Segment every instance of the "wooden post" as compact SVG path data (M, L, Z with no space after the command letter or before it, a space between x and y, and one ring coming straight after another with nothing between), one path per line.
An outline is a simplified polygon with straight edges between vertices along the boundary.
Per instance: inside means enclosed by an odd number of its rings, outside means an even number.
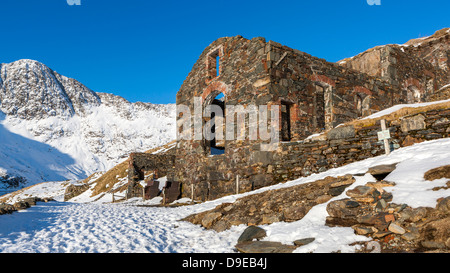
M167 188L164 187L162 192L163 198L163 204L164 206L166 202L165 189Z
M239 175L236 175L236 194L239 194Z
M384 137L383 139L384 143L385 152L388 156L390 153L390 148L389 144L388 137ZM386 122L384 119L380 121L381 123L381 127L382 131L386 131L387 130L386 126Z
M191 202L194 202L194 186L195 185L191 184Z

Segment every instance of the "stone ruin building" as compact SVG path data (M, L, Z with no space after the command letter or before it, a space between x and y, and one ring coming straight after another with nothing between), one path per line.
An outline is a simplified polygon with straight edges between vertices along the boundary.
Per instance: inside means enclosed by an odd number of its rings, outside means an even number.
M227 114L227 107L241 105L245 107L252 105L278 105L280 122L277 126L280 141L276 149L272 151L261 149L262 140L230 140L182 139L180 134L193 131L194 121L191 128L178 128L176 145L167 152L156 154L133 154L130 158L128 197L142 196L138 181L145 179L145 172L158 172L159 177L166 176L171 183L171 199L182 197L193 197L197 200L210 200L238 192L244 192L308 175L384 153L384 146L377 140L375 131L379 129L379 124L360 130L351 126L336 126L399 104L434 101L449 98L449 88L444 88L450 81L450 29L444 29L427 39L412 41L410 45L395 45L379 46L349 59L333 63L263 38L246 39L241 36L220 38L208 46L203 52L182 85L176 96L176 105L186 105L194 113L194 98L202 97L202 107L213 104L218 106ZM391 131L394 149L404 145L409 137L401 127L393 123L387 125ZM437 129L437 137L449 137L449 131ZM329 132L323 137L307 138L325 131ZM209 120L217 117L202 118L203 127ZM179 114L177 122L184 118Z

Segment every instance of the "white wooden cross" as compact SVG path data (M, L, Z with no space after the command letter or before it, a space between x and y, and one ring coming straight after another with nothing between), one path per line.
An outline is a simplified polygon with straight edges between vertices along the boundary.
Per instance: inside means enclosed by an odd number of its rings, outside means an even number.
M378 132L378 140L382 141L383 139L384 143L385 152L387 155L390 154L390 148L388 139L391 138L389 129L388 131L386 127L386 126L386 122L384 119L380 121L381 123L381 127L382 131Z

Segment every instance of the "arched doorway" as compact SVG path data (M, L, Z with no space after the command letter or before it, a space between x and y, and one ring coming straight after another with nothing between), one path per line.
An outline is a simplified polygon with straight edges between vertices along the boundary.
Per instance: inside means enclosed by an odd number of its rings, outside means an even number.
M213 91L207 98L204 103L204 142L205 152L209 155L217 155L224 154L225 152L225 97L223 93L219 91Z

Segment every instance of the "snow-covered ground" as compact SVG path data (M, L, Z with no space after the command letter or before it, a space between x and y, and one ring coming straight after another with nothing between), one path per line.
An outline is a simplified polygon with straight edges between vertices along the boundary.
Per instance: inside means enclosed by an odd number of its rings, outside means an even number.
M103 201L85 203L65 202L59 201L39 204L26 210L7 215L0 216L0 252L184 252L234 252L234 246L245 227L241 225L219 233L179 220L191 214L211 209L224 202L232 202L240 197L272 189L281 188L314 181L329 176L365 173L369 167L384 164L398 163L397 169L384 179L397 183L395 187L384 188L393 194L393 203L406 203L413 207L426 206L435 207L437 198L450 196L450 189L431 191L435 187L444 186L447 180L424 181L423 175L427 170L450 164L450 139L441 139L422 143L396 150L390 154L368 159L307 177L241 194L229 196L199 204L173 208L151 207L137 207L138 199L132 199L125 203L108 204ZM367 237L356 235L351 228L325 226L326 210L328 202L316 206L301 220L290 223L280 222L262 226L267 232L266 240L277 241L291 245L294 240L309 237L316 237L315 241L305 246L297 248L295 252L330 252L334 251L353 252L357 246L348 245L357 241L368 241ZM34 195L38 195L40 191L48 193L53 191L56 195L61 194L61 184L39 184L40 190L34 189ZM370 174L354 177L358 180L346 190L375 180ZM345 192L329 201L345 198ZM21 194L30 194L31 188ZM55 198L61 201L61 195ZM41 190L45 185L47 190Z

